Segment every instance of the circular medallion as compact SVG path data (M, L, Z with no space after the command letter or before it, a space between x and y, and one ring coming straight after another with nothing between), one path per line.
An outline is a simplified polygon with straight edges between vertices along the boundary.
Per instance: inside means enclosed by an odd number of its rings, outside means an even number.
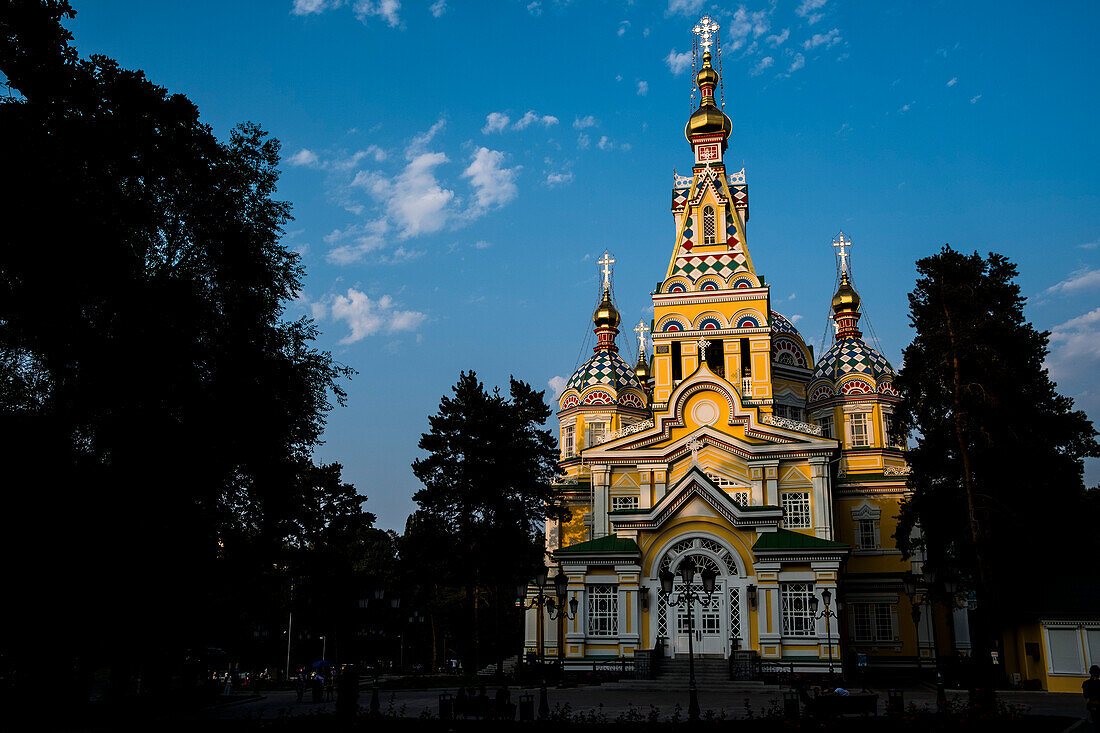
M696 403L692 409L692 417L696 423L703 425L709 425L713 424L717 421L719 414L718 406L714 402L707 400L703 400Z

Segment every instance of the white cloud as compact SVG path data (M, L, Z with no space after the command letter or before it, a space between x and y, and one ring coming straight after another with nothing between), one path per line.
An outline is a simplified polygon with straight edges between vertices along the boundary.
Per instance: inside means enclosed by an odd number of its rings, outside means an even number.
M607 136L601 136L600 140L598 141L597 146L602 150L608 150L612 148L613 144Z
M577 144L578 148L583 149L587 149L590 144L590 140L589 136L583 133L578 134Z
M553 394L553 399L558 400L568 384L568 380L562 376L555 376L550 378L547 383Z
M515 178L521 167L507 168L503 166L505 156L502 152L480 147L475 153L470 164L461 176L469 179L475 190L476 203L474 209L475 216L493 207L499 207L515 199L518 194Z
M1056 380L1070 380L1081 377L1091 380L1100 364L1100 307L1052 328L1050 335L1051 350L1045 365Z
M732 50L738 50L742 48L750 34L756 38L767 32L770 28L769 11L762 10L750 13L742 5L735 12L728 26L728 35L731 40Z
M981 99L982 95L978 94L969 100L971 104L975 104L976 103Z
M401 7L400 0L355 0L354 11L357 18L365 23L368 17L379 17L386 21L393 28L400 24L398 13Z
M804 67L805 65L805 60L804 56L800 53L796 53L794 58L788 69L788 74L792 73Z
M482 134L489 134L503 131L509 124L511 120L507 114L499 112L493 112L486 116L486 124L481 129Z
M829 48L837 44L842 40L839 34L839 30L835 28L824 34L815 34L808 40L803 43L804 49L809 50L822 46Z
M952 77L946 84L947 87L952 87L956 85L958 80L957 77Z
M795 11L797 15L806 19L811 26L823 18L823 14L814 12L821 9L825 5L827 0L804 0Z
M768 56L761 59L751 72L754 75L758 75L774 65L774 58Z
M642 80L637 82L637 92L636 92L638 96L646 96L648 92L649 86L647 81Z
M390 227L384 218L362 224L354 224L342 230L336 229L324 237L325 244L336 245L326 254L326 259L331 263L339 265L348 265L362 261L366 254L383 248L387 242L385 236Z
M421 312L397 309L391 296L385 295L373 301L364 293L353 288L349 288L346 295L336 295L332 302L331 313L333 320L342 320L346 322L350 330L349 334L339 341L343 344L350 344L380 332L391 333L414 330L425 321L426 315Z
M410 160L425 150L427 146L444 127L446 123L444 119L440 119L435 123L426 131L418 135L414 136L409 146L406 150L406 158Z
M678 54L673 48L665 59L665 61L673 75L678 75L689 69L692 64L692 53L686 51Z
M299 15L303 15L318 14L324 11L330 4L324 0L294 0L292 10L292 14Z
M668 7L666 14L670 15L677 14L689 15L698 12L704 4L704 0L669 0Z
M588 116L575 118L573 125L574 128L580 130L596 126L600 123L591 115L586 115Z
M781 33L772 35L766 37L766 42L775 47L783 44L789 37L790 33L789 29L785 28Z
M551 172L547 174L546 181L546 185L553 187L565 185L573 181L574 174L570 171L566 171L562 172Z
M900 113L904 113L908 112L915 103L915 100L902 106L898 111Z
M534 16L538 16L542 14L541 3L537 0L530 3L525 7L529 13Z
M799 314L794 314L787 319L793 324L796 324L802 320L805 317Z
M1093 290L1100 289L1100 269L1089 269L1085 267L1075 271L1068 277L1045 290L1045 294L1071 294L1083 290Z
M319 163L319 159L317 155L308 149L303 148L293 155L286 159L289 164L296 167L301 166L316 167Z
M484 240L480 240L474 243L474 248L481 250L491 247L491 243Z
M401 236L405 238L438 231L446 225L451 214L449 207L455 196L454 192L441 186L435 175L435 169L449 160L443 152L416 152L400 174L391 180L378 173L359 172L351 185L364 188L384 204L385 213L399 227Z
M445 14L447 8L447 4L446 0L436 0L430 7L430 11L434 18L438 18Z
M617 30L617 35L622 36L626 33L629 28L631 24L628 20L621 21Z
M549 127L559 123L559 119L552 115L541 115L531 109L512 125L512 129L519 130L525 129L531 125L536 123L541 124L545 127ZM506 115L504 120L507 121Z
M1078 245L1078 248L1089 250L1096 249L1100 244L1100 240L1096 240L1089 242Z

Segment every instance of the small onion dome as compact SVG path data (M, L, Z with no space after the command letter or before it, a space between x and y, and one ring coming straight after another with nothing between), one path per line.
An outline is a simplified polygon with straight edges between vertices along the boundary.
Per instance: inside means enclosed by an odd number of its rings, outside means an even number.
M861 302L860 297L851 285L847 272L842 273L840 285L832 300L832 307L835 314L840 314L846 312L855 312L859 310Z
M721 133L726 140L732 132L732 123L729 117L716 106L713 91L719 80L719 74L712 68L710 53L705 53L703 59L703 64L697 75L696 82L701 91L701 100L699 108L691 115L685 127L685 136L690 143L694 135Z
M605 288L603 293L603 297L593 315L593 319L594 325L598 328L602 327L617 328L620 322L620 317L619 313L611 301L609 291Z
M614 351L603 350L595 353L574 372L567 384L567 389L574 389L580 392L597 385L613 389L617 396L625 389L632 388L644 393L644 388L631 367Z
M635 375L640 383L644 385L648 381L649 375L648 363L647 362L644 353L640 353L638 361L635 367Z

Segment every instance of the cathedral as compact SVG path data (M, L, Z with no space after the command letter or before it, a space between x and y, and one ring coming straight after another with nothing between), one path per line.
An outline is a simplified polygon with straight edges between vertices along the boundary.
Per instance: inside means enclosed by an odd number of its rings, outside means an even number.
M851 280L847 237L838 234L839 284L830 306L836 335L830 349L818 356L790 320L772 308L770 284L754 267L748 238L749 206L746 170L728 170L725 161L733 125L714 97L720 82L704 23L701 61L694 68L700 101L684 130L694 158L691 176L674 175L670 204L676 232L669 261L652 294L653 322L638 325L639 354L621 354L615 341L622 323L611 293L611 256L602 257L603 295L594 313L595 352L573 373L559 399L561 487L573 519L547 525L547 541L552 575L567 604L539 604L537 585L527 590L526 651L579 670L604 662L625 664L644 655L729 658L737 652L767 664L812 674L853 660L876 667L912 667L933 660L936 626L943 644L963 653L969 647L965 611L935 620L915 613L902 579L919 564L904 560L894 542L899 504L907 490L903 439L892 431L892 412L898 400L891 363L863 339L860 297ZM707 603L669 605L690 585ZM683 574L688 562L698 573Z

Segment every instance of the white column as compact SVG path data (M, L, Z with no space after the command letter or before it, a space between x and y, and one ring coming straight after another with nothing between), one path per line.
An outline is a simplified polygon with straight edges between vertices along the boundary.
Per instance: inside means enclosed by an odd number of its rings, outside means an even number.
M610 473L610 467L595 467L591 468L591 479L593 483L594 495L593 518L593 540L608 535L608 516Z
M833 518L834 512L831 482L828 467L828 457L814 457L809 459L813 488L814 523L816 536L823 539L833 539Z
M953 611L953 620L955 636L955 649L969 653L971 645L969 627L968 610L965 606L964 608L955 608Z

